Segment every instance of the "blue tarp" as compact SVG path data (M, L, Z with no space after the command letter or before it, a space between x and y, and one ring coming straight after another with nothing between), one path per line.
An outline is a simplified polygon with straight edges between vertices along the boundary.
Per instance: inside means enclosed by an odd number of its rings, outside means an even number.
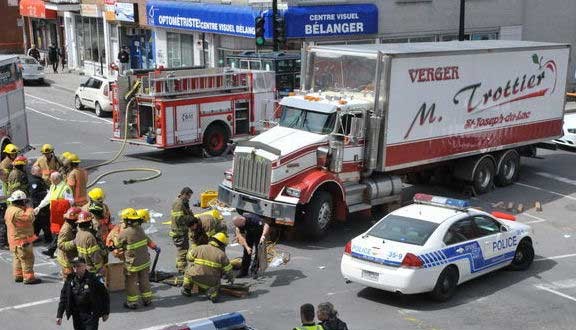
M151 26L189 30L246 37L255 37L255 19L261 12L246 6L219 5L215 4L198 3L179 1L153 0L147 2L146 8L148 24Z

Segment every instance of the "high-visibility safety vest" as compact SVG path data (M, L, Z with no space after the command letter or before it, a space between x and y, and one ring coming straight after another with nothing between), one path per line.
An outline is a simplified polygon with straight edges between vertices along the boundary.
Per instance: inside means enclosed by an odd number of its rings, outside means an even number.
M62 181L57 185L51 185L49 189L49 199L51 200L64 199L64 193L68 187L68 189L70 189L67 184L63 181ZM69 193L72 190L68 190Z
M296 327L292 330L324 330L323 326L321 325L304 325L302 326Z

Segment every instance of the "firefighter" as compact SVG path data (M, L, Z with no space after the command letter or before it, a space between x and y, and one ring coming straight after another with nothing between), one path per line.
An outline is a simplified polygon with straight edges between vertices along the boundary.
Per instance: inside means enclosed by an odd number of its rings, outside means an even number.
M12 169L12 163L16 158L20 150L19 149L16 145L12 144L7 144L2 152L7 155L6 156L0 163L0 169L4 170L8 170L9 173Z
M87 190L88 176L87 171L79 166L81 161L76 154L72 154L69 158L70 164L70 171L67 177L67 182L68 186L72 189L74 197L74 206L82 206L88 202L87 197Z
M60 164L60 166L58 170L64 177L68 177L67 176L70 171L70 157L73 153L66 151L61 154L58 158L58 160Z
M41 171L41 175L46 184L50 185L50 174L57 171L61 165L57 158L54 154L54 147L50 144L43 144L41 150L42 156L39 157L33 165L40 167Z
M60 231L57 241L57 260L62 268L62 277L65 278L73 272L71 261L77 256L77 249L74 243L77 231L77 226L76 222L80 213L82 210L76 207L70 207L64 215L65 222Z
M143 223L148 223L150 220L150 214L148 209L139 209L138 208L137 213L140 217L142 219Z
M33 242L36 238L33 227L34 213L25 193L19 190L13 192L8 200L11 204L6 211L5 216L5 220L8 231L8 239L13 261L13 273L15 282L24 282L24 284L36 284L42 281L35 276L33 268L34 263Z
M19 156L14 159L13 163L13 168L10 172L8 179L8 195L10 195L15 191L19 190L23 192L28 195L28 178L26 172L26 166L28 161L25 156Z
M103 251L97 239L92 230L92 220L93 216L89 212L81 211L78 216L77 225L78 231L74 240L74 243L77 249L78 256L84 258L88 267L88 271L97 274L104 275L104 257L107 251Z
M204 212L195 216L199 220L200 226L196 226L192 223L190 228L189 233L190 248L208 243L208 238L219 232L227 233L227 227L223 219L223 218L217 210L212 211Z
M187 257L189 264L185 274L183 282L182 295L191 296L192 291L200 290L205 291L212 302L217 302L220 283L223 273L231 283L234 279L231 265L224 251L225 248L228 243L228 238L225 233L217 233L209 239L209 244L199 246L191 250Z
M171 213L171 230L169 234L172 238L177 250L176 263L176 267L179 273L184 273L187 265L186 256L189 247L188 232L188 227L191 220L195 218L193 213L189 206L189 201L193 193L193 191L188 187L184 187L181 191L178 197L173 203Z
M107 237L106 241L106 245L112 252L115 257L123 261L124 259L124 250L122 249L116 248L115 243L120 233L126 228L126 223L122 222L113 227ZM136 212L144 224L150 221L150 215L148 209L140 209ZM154 248L152 244L147 245L151 248Z
M127 208L121 211L121 217L125 224L124 228L119 234L115 243L116 247L124 250L125 260L124 259L126 298L125 307L131 309L136 309L141 296L143 305L148 307L152 302L152 293L149 281L150 264L150 256L148 252L148 247L152 248L159 254L160 248L147 236L141 226L143 220L134 208Z
M82 210L90 212L94 215L93 228L96 230L98 238L99 236L104 242L113 226L111 223L111 215L108 206L104 203L105 195L105 191L101 188L93 188L88 192L89 199L89 203L82 206Z

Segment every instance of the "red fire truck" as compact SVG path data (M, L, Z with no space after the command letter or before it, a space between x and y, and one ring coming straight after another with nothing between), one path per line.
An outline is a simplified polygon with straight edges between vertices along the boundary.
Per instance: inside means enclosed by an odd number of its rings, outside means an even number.
M160 149L167 149L198 145L202 145L207 153L212 156L219 156L227 149L227 143L231 140L258 134L266 127L265 122L274 117L275 81L274 72L221 68L211 68L203 69L194 68L175 70L161 70L138 72L119 78L113 89L113 140L148 146ZM136 88L137 90L134 100L128 108L125 95Z

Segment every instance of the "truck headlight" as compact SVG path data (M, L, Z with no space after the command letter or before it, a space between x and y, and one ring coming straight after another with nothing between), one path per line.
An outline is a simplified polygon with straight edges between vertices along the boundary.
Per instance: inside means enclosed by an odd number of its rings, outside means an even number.
M225 180L230 181L232 181L233 177L232 173L228 172L225 172L224 174Z
M285 193L289 196L299 198L301 193L300 189L295 188L291 187L287 187L285 191Z

